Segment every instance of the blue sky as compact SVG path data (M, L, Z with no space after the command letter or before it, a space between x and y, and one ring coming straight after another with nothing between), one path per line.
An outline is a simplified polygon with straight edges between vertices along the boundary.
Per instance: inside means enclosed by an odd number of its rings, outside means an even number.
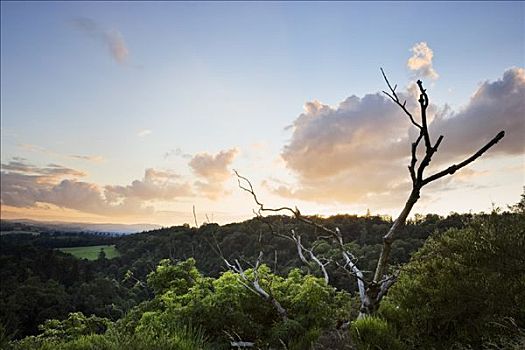
M135 180L146 182L146 168L174 172L178 177L163 177L152 180L188 185L193 195L134 196L134 205L153 207L143 218L164 223L184 223L193 204L206 213L216 212L223 221L251 214L251 201L238 193L232 178L225 179L224 170L236 167L259 184L268 184L271 179L284 182L298 190L304 185L304 172L281 157L284 148L296 141L291 125L300 115L306 102L316 100L333 107L353 94L360 97L385 89L378 67L384 67L392 81L405 89L418 73L406 67L414 44L424 42L433 51L432 66L439 75L439 79L425 79L432 102L441 107L447 104L457 113L468 106L470 98L483 83L501 80L507 68L524 66L525 7L523 2L438 2L432 3L362 2L215 2L211 3L151 2L1 2L1 32L2 164L24 157L23 163L41 167L53 164L85 173L75 180L95 186L104 202L106 186L131 186ZM127 220L59 200L13 201L4 214L10 216L45 215L49 217L80 217L91 220ZM367 202L373 192L359 199L319 201L308 197L283 197L263 186L261 190L275 203L297 201L312 212L330 213L369 208L395 214L395 206L382 208ZM489 206L491 201L502 204L519 197L524 176L516 175L509 180L512 184L501 196L496 175L492 174L489 188L466 195L455 210L480 210ZM451 194L438 191L421 210L447 213L442 200ZM201 165L215 168L220 174L200 171L187 164L199 154L207 154L210 158ZM213 198L200 192L196 180L225 191ZM501 155L498 161L523 164L523 154L514 150L509 154ZM154 216L160 211L174 213L167 219ZM59 183L70 175L47 180Z

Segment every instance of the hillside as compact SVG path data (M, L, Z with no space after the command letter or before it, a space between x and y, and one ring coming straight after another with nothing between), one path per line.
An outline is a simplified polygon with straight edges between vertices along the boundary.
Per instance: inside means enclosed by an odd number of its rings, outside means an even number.
M267 224L256 219L243 222L225 225L207 224L197 228L186 226L174 226L119 237L101 236L91 233L55 233L43 232L37 236L14 234L1 236L0 276L2 281L0 299L3 324L18 337L36 333L38 325L48 318L63 318L71 311L81 311L87 315L94 314L115 320L123 316L129 309L152 295L151 289L146 287L147 277L163 258L176 262L192 258L196 260L196 266L204 275L218 277L226 268L218 252L219 247L224 257L232 260L237 258L248 263L254 263L260 250L264 253L263 261L274 267L276 273L285 274L297 267L307 271L297 254L295 245L288 240L271 233ZM325 219L317 218L319 222L340 228L346 242L350 242L364 270L371 270L376 260L383 234L392 222L383 218L374 216L366 217L340 215ZM473 216L453 214L445 218L435 215L429 215L407 225L405 235L395 245L393 260L394 264L406 263L413 252L417 250L432 233L445 231L450 228L462 228ZM89 261L78 259L55 248L80 246L115 245L120 256L110 259ZM296 222L288 217L276 216L267 219L282 232L288 232L292 227L302 234L304 245L317 241L318 232L310 226ZM347 276L334 265L328 268L333 277L334 285L352 292L356 287ZM320 245L316 249L330 255L329 249ZM313 268L312 273L320 273ZM45 295L54 295L51 299Z

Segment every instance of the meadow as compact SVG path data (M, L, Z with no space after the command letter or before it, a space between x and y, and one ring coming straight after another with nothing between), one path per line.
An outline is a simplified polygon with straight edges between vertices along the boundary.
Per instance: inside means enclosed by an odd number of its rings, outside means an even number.
M66 248L58 248L60 251L71 254L76 257L80 259L94 260L98 259L101 249L103 249L106 255L106 259L110 259L120 256L114 245L97 245L95 246L68 247Z

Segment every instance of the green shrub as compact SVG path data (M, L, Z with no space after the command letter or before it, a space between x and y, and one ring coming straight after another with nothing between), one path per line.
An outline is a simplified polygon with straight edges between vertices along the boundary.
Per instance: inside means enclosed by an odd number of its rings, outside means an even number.
M294 320L288 320L284 322L278 322L272 327L270 337L270 345L277 347L282 346L282 343L286 343L290 339L298 338L303 335L306 331L304 327L298 322Z
M202 332L191 327L174 324L163 324L153 317L147 317L149 324L144 327L138 327L134 334L126 334L113 329L108 330L105 334L99 334L79 335L74 338L60 339L56 337L48 338L40 336L37 337L33 336L11 343L11 350L118 350L122 349L131 350L148 350L152 349L161 350L192 350L207 349L205 338Z
M57 343L53 344L57 350L118 350L117 344L107 337L103 335L95 334L90 335L84 335L77 338L71 341L63 343Z
M502 349L500 345L518 337L525 327L525 276L523 272L525 264L525 221L522 214L494 214L475 218L468 227L461 229L452 229L443 234L432 236L404 267L398 281L392 288L381 306L382 314L391 324L395 324L401 338L405 342L407 347L445 349L459 348L488 349Z
M399 350L403 349L394 329L383 319L372 316L368 316L352 322L350 330L351 334L351 338L358 350Z
M42 334L38 336L42 338L71 339L75 339L82 335L103 334L112 323L109 319L98 317L94 315L87 317L82 312L77 312L75 313L70 313L67 319L61 321L54 319L48 320L38 327Z

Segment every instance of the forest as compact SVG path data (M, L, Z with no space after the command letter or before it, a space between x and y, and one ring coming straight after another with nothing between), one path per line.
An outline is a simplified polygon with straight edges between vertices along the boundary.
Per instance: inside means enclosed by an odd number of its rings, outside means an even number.
M4 349L224 349L244 347L262 349L521 349L525 344L525 192L520 202L505 209L494 208L492 213L436 215L415 215L407 221L402 233L392 245L389 270L396 271L397 280L372 316L360 317L359 276L350 273L341 260L339 243L323 236L317 225L340 230L345 249L358 263L365 277L371 276L379 258L384 235L392 224L391 217L340 215L327 218L308 217L316 226L286 215L274 215L221 226L209 222L198 227L176 226L125 236L111 237L83 234L10 234L1 236L0 275L0 343ZM109 260L102 251L97 260L78 259L56 247L114 244L120 255ZM297 244L279 232L301 232L303 251L323 261L321 265L298 253ZM258 292L257 286L270 295L265 300ZM281 315L273 301L277 302L286 312Z

